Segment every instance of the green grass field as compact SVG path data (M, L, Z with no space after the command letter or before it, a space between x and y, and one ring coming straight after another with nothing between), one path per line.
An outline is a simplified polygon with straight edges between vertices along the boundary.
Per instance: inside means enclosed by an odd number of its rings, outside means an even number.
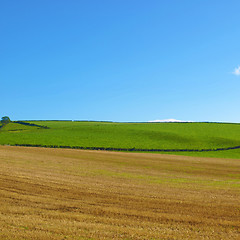
M76 146L85 147L124 148L129 149L133 148L138 149L209 149L224 148L240 146L240 124L212 123L123 123L101 122L53 121L32 121L27 123L32 123L49 127L49 129L45 129L34 126L28 126L12 122L8 124L0 129L0 144L5 145L26 144L50 146L67 146L72 147ZM240 149L208 152L174 152L174 154L197 156L235 158L240 158Z
M27 131L25 130L32 131L40 128L33 126L28 126L16 123L10 123L6 125L0 130L3 132L9 132L18 131L16 132L23 131Z

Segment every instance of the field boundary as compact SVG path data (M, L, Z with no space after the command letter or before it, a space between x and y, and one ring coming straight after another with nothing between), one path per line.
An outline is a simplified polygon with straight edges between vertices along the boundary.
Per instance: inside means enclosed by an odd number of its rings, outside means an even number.
M121 148L101 147L90 147L72 146L68 146L54 145L50 145L32 144L1 144L4 145L14 146L33 147L53 148L61 148L72 149L91 150L96 150L111 151L115 151L134 152L201 152L220 151L224 151L229 150L240 149L240 146L228 147L224 148L204 149L148 149L128 148Z
M29 123L22 121L14 121L11 123L15 123L27 126L33 126L46 129L51 129L49 127L41 125L38 125L33 123Z

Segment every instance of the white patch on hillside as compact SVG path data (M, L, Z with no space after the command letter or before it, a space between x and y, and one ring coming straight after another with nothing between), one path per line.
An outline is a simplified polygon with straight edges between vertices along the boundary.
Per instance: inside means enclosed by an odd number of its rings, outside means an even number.
M193 122L191 121L187 121L172 119L165 119L161 120L152 120L147 122Z

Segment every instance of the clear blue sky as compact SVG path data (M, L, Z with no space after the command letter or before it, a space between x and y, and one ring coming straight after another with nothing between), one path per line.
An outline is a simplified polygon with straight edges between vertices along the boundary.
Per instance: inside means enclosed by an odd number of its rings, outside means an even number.
M240 64L240 0L171 0L70 0L2 0L0 4L0 71L1 103L0 112L1 116L7 115L14 120L35 119L56 119L134 121L144 121L173 118L183 120L240 122L240 73L238 68Z

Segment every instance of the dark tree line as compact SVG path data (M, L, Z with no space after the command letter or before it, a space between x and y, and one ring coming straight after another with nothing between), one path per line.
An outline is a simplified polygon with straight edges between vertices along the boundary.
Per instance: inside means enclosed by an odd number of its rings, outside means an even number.
M11 122L10 118L7 116L5 116L1 118L1 122L3 125L7 124Z

